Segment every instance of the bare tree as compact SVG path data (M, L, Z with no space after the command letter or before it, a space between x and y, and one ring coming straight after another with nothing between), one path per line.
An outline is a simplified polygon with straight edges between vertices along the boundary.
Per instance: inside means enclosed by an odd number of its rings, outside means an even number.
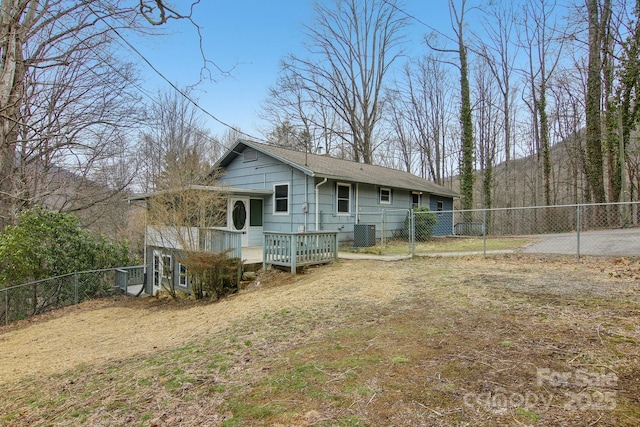
M638 149L630 150L633 145L631 139L631 130L636 128L637 124L640 120L640 4L636 3L629 16L625 21L624 29L626 34L620 34L618 38L620 42L622 52L620 61L619 80L620 86L617 98L618 102L617 111L622 127L618 132L622 132L621 137L621 152L619 170L622 182L620 184L623 201L626 197L628 192L628 200L632 200L640 194L640 154ZM630 183L628 190L625 187L625 163Z
M483 25L484 37L476 36L480 44L476 49L485 60L489 70L493 76L501 95L500 104L503 118L502 131L502 142L505 173L504 191L508 205L515 189L513 182L510 165L514 149L512 141L514 132L515 112L516 108L514 104L514 79L516 60L519 48L516 42L517 3L511 2L496 2L486 11Z
M286 72L286 67L283 63L282 73L275 86L269 89L269 95L263 105L261 116L271 124L272 128L267 131L269 141L274 144L314 153L316 152L311 137L307 144L302 144L295 135L299 134L312 135L317 127L315 113L315 103L307 96L309 95L296 80L296 76Z
M562 31L559 27L556 18L556 5L555 0L530 0L525 7L521 33L523 37L521 42L527 53L528 69L525 73L529 91L528 97L525 101L531 113L534 142L534 151L542 171L544 200L546 205L552 205L552 177L550 129L548 107L548 87L562 55L563 44ZM534 193L537 201L537 184Z
M392 98L388 104L389 117L392 121L392 127L408 172L414 161L419 169L413 171L426 179L430 179L442 185L444 179L445 167L444 159L447 152L454 152L447 145L447 122L452 113L450 109L450 92L451 88L448 75L441 59L433 56L428 56L420 60L409 63L405 66L402 80L396 83L396 87L392 92Z
M188 15L179 15L162 0L131 2L104 2L97 0L74 2L63 0L38 1L34 0L1 0L0 9L0 229L13 220L18 211L33 201L33 195L42 189L42 179L26 179L20 174L28 171L41 170L53 161L66 160L66 167L72 160L87 165L98 159L108 157L109 138L120 138L114 125L118 121L109 109L131 95L122 87L131 83L131 73L109 55L109 44L126 31L148 31L149 27L142 24L162 25L172 19L191 19ZM25 188L30 182L39 184L39 189ZM34 166L30 169L23 166L25 161ZM121 113L126 108L117 108ZM93 85L87 84L93 78ZM129 105L128 99L123 105Z
M461 205L462 209L468 210L473 208L474 185L476 176L474 169L475 159L472 110L469 78L468 49L464 31L465 27L465 16L468 11L467 6L467 0L461 0L458 8L453 0L449 0L449 11L452 30L455 36L456 49L446 49L435 47L430 43L430 38L425 39L431 49L441 52L458 54L458 67L460 74L460 153L459 162Z
M483 207L488 208L493 208L493 172L497 151L497 142L504 124L498 108L500 101L496 82L485 58L481 58L476 68L474 85L476 102L474 110L475 114L476 133L478 142L476 150L478 154L478 161L482 174L482 193Z
M307 47L309 56L305 58L293 55L284 61L284 67L289 76L286 81L293 82L306 93L304 99L318 103L334 112L348 132L338 134L346 143L354 160L371 164L376 147L375 132L381 117L382 88L390 67L399 57L406 18L401 17L392 0L339 0L329 6L319 2L315 2L315 18L312 24L306 27L309 41Z
M612 3L610 22L602 31L602 49L603 102L606 109L604 122L606 137L604 146L606 155L608 200L614 202L627 199L627 163L631 131L639 120L640 104L637 100L637 94L640 77L638 71L638 56L640 40L640 25L638 21L640 13L640 5L637 1L630 8L625 1ZM604 20L606 15L606 9L602 10ZM604 2L603 9L607 6Z
M567 176L565 195L567 203L583 203L588 187L586 180L585 167L584 132L584 95L585 91L583 79L575 77L576 72L580 76L579 70L574 68L560 70L551 89L556 100L555 117L554 121L559 138L563 143L563 149L567 163L562 166Z
M326 103L316 102L314 94L305 88L304 82L295 70L290 69L290 64L282 62L280 75L275 85L269 89L269 94L263 105L262 117L271 124L271 129L267 130L268 139L273 140L274 135L286 128L298 135L302 135L306 138L303 142L296 139L291 140L290 148L301 150L316 154L325 153L331 153L340 146L346 133L339 126L339 120L334 111ZM278 144L287 146L287 141L280 140Z
M199 184L201 179L208 173L215 159L214 154L219 143L210 136L204 122L197 109L191 102L175 91L169 91L158 94L157 100L151 105L147 120L147 128L142 132L140 146L141 151L140 157L145 159L141 166L140 180L140 187L145 193L159 189L175 188L195 184Z
M382 154L387 163L382 163L388 167L395 167L399 169L403 169L410 173L416 173L413 166L415 162L416 152L418 151L416 142L412 137L410 127L409 113L404 106L402 88L387 90L386 111L386 121L391 129L392 135L389 139L387 150L389 152ZM389 163L389 159L394 159L394 152L398 152L398 162L403 167L398 167ZM420 167L420 169L425 169L425 167Z

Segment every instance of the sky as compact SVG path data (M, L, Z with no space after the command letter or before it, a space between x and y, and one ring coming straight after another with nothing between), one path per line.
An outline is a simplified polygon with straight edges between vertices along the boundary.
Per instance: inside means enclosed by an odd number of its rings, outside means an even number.
M292 52L302 53L304 38L304 24L311 22L313 15L313 1L309 0L203 0L195 7L193 18L202 28L202 45L206 58L228 73L225 77L212 67L214 82L204 81L197 85L191 94L202 108L222 122L238 128L256 138L261 138L268 125L259 117L261 106L267 96L269 87L275 85L280 61ZM171 82L182 88L196 84L200 79L202 64L198 37L194 28L186 22L173 22L163 29L163 36L129 40L154 67ZM449 14L446 0L406 0L402 9L425 23L450 33ZM171 86L131 51L131 60L138 63L146 90L151 94L161 91L171 90ZM412 19L408 38L411 49L421 49L426 52L422 39L430 29ZM202 114L213 136L222 136L228 128L207 115Z

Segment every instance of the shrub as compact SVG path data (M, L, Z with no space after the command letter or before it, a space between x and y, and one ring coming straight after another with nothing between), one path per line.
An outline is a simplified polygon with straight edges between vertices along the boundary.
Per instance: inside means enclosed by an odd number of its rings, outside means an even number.
M242 260L235 258L229 258L226 251L213 254L201 252L186 252L180 262L186 266L187 270L187 275L191 284L193 294L196 299L210 298L216 300L226 295L237 291L242 271Z
M415 241L425 241L432 237L434 227L437 223L437 218L434 212L433 212L427 207L422 206L414 208L414 211ZM405 221L405 229L409 230L410 221L409 212Z
M68 274L81 271L102 269L130 264L128 246L123 243L113 243L103 236L98 236L80 228L79 221L71 214L57 213L40 208L23 211L19 216L17 225L8 227L0 236L0 288L32 282L30 286L18 287L6 292L5 297L9 303L1 318L16 320L51 309L103 295L112 287L113 283L105 280L99 275L83 275L69 278ZM37 282L35 281L55 277L54 279Z
M128 247L126 243L112 242L103 236L95 235L81 228L77 218L69 214L55 212L40 208L23 211L19 216L17 225L8 227L0 236L0 283L11 285L69 273L77 271L106 268L130 264Z

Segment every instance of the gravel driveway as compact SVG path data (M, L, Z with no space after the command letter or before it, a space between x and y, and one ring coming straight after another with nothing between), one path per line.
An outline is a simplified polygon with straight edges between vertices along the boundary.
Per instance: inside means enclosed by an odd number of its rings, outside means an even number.
M579 238L579 243L580 255L613 256L640 256L640 229L636 228L625 229L594 231L585 231L580 233ZM527 247L521 251L527 253L572 254L577 254L578 242L578 237L577 233L564 233L559 234L540 236L534 237L542 237L542 240Z

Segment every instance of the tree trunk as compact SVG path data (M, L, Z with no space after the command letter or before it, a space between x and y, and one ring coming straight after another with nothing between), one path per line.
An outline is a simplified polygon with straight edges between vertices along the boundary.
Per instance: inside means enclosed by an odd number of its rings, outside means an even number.
M474 150L473 127L470 93L470 87L468 75L468 68L467 51L463 36L463 30L464 2L463 2L461 14L457 22L460 69L461 101L460 119L462 131L461 142L460 178L461 194L461 205L463 210L468 210L473 208L473 197L475 177L474 170Z
M587 4L589 28L589 54L586 101L586 143L587 165L587 177L593 198L596 203L602 203L606 201L606 197L604 185L601 122L601 109L602 83L601 79L602 61L600 53L601 39L600 18L598 0L587 0ZM605 4L610 4L610 0L605 0Z
M0 232L9 224L14 223L16 212L16 201L14 189L14 182L16 163L16 152L18 129L24 89L23 82L25 78L26 69L22 51L25 40L25 33L32 25L38 1L12 0L3 0L0 7L0 51L3 57L0 66Z

